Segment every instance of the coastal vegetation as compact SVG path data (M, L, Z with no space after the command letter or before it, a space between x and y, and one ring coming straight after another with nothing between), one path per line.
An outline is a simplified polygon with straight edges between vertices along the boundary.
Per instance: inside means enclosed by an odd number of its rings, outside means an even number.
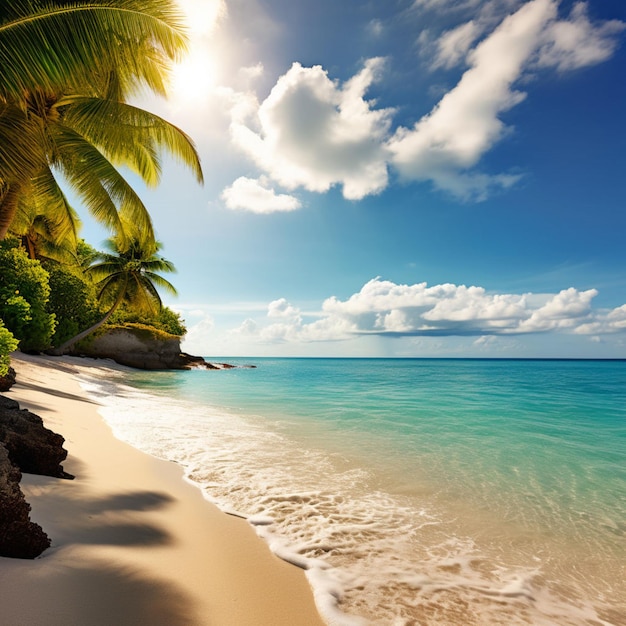
M0 369L18 341L20 350L33 352L54 349L61 354L104 323L149 325L168 333L182 335L186 331L180 316L163 306L157 288L175 293L174 287L159 274L174 271L174 265L158 255L162 244L157 241L149 211L123 174L126 170L139 176L147 186L158 185L162 171L162 155L166 152L191 169L200 184L203 180L199 157L191 137L169 122L134 105L133 98L148 91L166 97L169 67L186 53L187 40L175 0L17 0L0 7L0 311ZM80 238L81 220L71 198L112 233L105 252L99 252Z
M141 233L135 225L126 224L124 232L108 239L106 243L109 252L99 252L94 255L93 262L85 271L86 275L92 279L97 291L96 296L99 303L109 306L104 316L89 327L64 342L55 352L61 354L106 323L120 306L125 305L130 310L134 310L149 316L155 316L162 310L162 302L156 287L162 288L173 294L177 293L175 287L158 272L175 272L173 264L157 254L162 246L160 242L142 237Z

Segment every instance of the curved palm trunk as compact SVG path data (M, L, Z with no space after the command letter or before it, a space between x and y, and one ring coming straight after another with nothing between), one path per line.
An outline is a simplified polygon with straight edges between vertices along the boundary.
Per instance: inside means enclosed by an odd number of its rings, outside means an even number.
M102 319L94 324L90 327L71 338L58 347L50 350L47 353L54 356L61 356L67 353L71 349L74 344L88 336L109 320L109 319L121 303L124 297L125 289L120 289L120 292L114 304Z

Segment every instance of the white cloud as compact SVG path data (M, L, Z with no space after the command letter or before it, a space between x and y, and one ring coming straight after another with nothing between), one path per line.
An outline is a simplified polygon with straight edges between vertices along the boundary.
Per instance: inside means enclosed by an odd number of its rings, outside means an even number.
M258 107L257 128L251 128L249 122L235 116L231 129L233 140L273 179L288 189L303 187L309 191L326 192L334 185L342 185L345 198L358 199L384 189L388 183L384 144L390 124L391 111L387 109L376 110L364 99L365 93L382 69L384 60L376 58L367 61L362 71L342 85L331 80L321 66L306 68L295 62L285 75L281 76L269 95Z
M534 0L504 20L493 33L479 44L469 57L471 65L455 88L445 95L432 112L417 122L413 129L399 128L389 146L393 154L393 163L406 178L433 181L438 187L450 190L463 197L482 197L491 185L503 184L497 179L491 179L483 175L480 181L462 172L476 165L483 154L505 135L506 128L498 115L522 101L526 95L512 89L513 83L519 78L525 64L536 50L538 41L546 23L556 15L556 6L549 0Z
M437 51L433 63L435 67L450 67L465 58L471 65L456 86L446 94L432 111L416 123L412 129L399 128L388 145L393 155L392 162L407 180L430 180L438 187L464 199L482 200L494 190L512 186L520 177L509 173L491 176L473 170L485 153L509 132L500 115L525 99L526 94L514 89L514 85L532 68L552 66L564 71L604 61L612 55L616 47L616 36L626 25L616 21L605 22L595 26L588 20L585 3L576 4L568 19L557 20L557 0L532 0L504 19L495 30L473 49L469 50L473 42L494 20L494 3L485 4L479 17L443 34L436 44Z
M188 327L187 333L184 337L181 343L182 350L192 350L195 354L207 355L212 353L212 335L215 328L215 323L213 318L209 315L204 314L201 320Z
M367 28L368 31L373 37L378 38L383 34L384 30L384 26L381 20L377 19L373 19L368 23Z
M345 300L330 297L324 301L321 310L313 321L306 321L301 311L283 298L273 301L268 308L268 318L279 321L263 324L248 320L245 332L260 343L343 341L364 335L376 335L398 337L476 336L475 347L499 347L505 350L515 345L514 336L549 332L594 335L626 331L626 305L609 311L593 310L592 301L597 294L595 289L580 291L573 288L565 289L555 294L525 294L491 293L479 286L456 285L449 283L429 286L425 283L405 285L376 278L365 284L359 291ZM496 337L501 337L504 341L494 342Z
M437 49L436 55L431 68L436 69L441 67L446 68L450 68L458 64L467 54L470 48L482 32L482 29L476 21L472 20L444 33L438 40L436 45Z
M268 182L266 178L252 179L242 176L235 180L231 186L224 189L221 196L228 208L233 209L240 209L263 214L278 212L292 211L298 209L301 205L299 200L293 196L285 194L277 194L275 190L267 187Z
M281 298L273 301L268 305L268 317L273 318L288 318L298 321L300 318L300 311L298 308L291 306L285 298Z
M626 304L620 307L607 311L602 312L595 316L591 322L579 326L573 331L579 334L589 335L596 334L611 334L626 331Z
M585 3L577 2L567 17L558 16L559 0L492 0L488 1L416 0L414 7L466 19L435 38L433 32L421 32L419 42L431 56L430 67L449 69L465 63L467 67L455 86L442 96L437 105L411 127L391 127L395 108L376 108L376 101L365 96L382 75L386 60L378 58L367 59L362 70L346 82L332 80L322 66L305 67L297 62L279 78L267 97L260 102L252 91L221 90L230 105L230 135L235 146L245 153L268 179L290 191L300 188L321 194L339 185L345 198L356 200L383 191L389 183L388 169L395 168L406 181L424 181L463 200L482 201L491 194L516 184L522 176L513 172L489 173L478 170L482 157L511 132L502 115L525 99L527 94L518 88L541 69L552 68L562 72L605 61L616 51L618 35L626 26L617 20L591 23ZM261 65L246 69L249 83L263 72ZM373 21L370 26L376 33L382 24Z
M245 83L247 85L254 81L263 75L264 71L263 63L259 62L254 65L240 68L239 73L240 77Z
M532 312L530 316L519 325L520 330L524 332L533 332L557 329L567 329L576 327L590 318L591 312L591 302L598 292L594 288L581 293L572 287L554 296L541 307Z
M552 66L561 71L570 70L603 62L612 56L617 46L616 36L626 28L626 24L616 20L608 21L596 26L591 23L587 14L587 2L578 2L572 9L569 19L556 21L550 24L544 34L545 43L539 51L538 66Z

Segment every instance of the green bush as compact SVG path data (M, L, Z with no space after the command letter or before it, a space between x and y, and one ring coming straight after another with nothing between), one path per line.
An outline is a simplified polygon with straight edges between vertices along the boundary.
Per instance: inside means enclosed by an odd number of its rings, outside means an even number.
M0 320L0 377L5 376L8 372L10 364L10 353L16 350L18 346L18 342L10 331L6 329L1 319Z
M19 241L14 238L8 238L0 242L0 266L3 270L0 274L0 316L6 327L20 343L20 349L26 352L43 350L50 347L52 335L55 329L55 316L45 310L50 293L49 276L38 261L29 259L24 249L20 247Z
M187 330L179 314L175 312L166 306L163 306L157 315L151 316L139 313L122 308L118 309L110 319L109 323L118 325L131 324L138 324L153 327L171 335L182 336L186 334Z
M52 340L52 345L57 346L92 325L102 317L95 296L95 288L91 282L85 278L81 270L55 262L44 262L43 265L49 274L50 295L47 305L47 311L55 315L57 325Z

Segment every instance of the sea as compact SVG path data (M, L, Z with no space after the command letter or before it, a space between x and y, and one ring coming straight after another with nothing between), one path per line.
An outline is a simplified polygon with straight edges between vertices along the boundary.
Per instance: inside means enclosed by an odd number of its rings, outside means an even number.
M123 369L105 377L84 374L81 383L87 393L101 402L101 413L119 438L155 456L177 462L208 499L226 512L246 518L277 556L305 570L321 615L330 626L495 625L626 625L626 360L574 360L206 358L210 361L238 366L214 370L147 372Z

